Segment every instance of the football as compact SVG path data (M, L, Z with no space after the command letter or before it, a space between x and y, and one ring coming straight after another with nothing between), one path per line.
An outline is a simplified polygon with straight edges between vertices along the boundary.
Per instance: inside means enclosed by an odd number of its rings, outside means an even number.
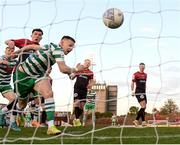
M116 8L111 8L107 10L106 10L103 15L103 21L106 27L107 26L109 28L114 29L118 28L122 25L124 20L124 16L122 11Z

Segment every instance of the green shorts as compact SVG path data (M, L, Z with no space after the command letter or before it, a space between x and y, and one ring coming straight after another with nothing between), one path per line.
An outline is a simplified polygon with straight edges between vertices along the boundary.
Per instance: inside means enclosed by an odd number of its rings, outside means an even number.
M15 74L13 76L14 88L15 92L17 95L19 99L23 99L24 100L28 98L29 94L29 93L34 92L33 88L35 84L39 81L43 79L46 79L46 77L36 76L33 77L28 75L25 73L18 70L17 70Z
M11 86L12 85L0 85L0 90L1 94L3 94L9 92L14 92Z
M92 110L95 108L95 104L93 103L85 103L84 108L85 111Z

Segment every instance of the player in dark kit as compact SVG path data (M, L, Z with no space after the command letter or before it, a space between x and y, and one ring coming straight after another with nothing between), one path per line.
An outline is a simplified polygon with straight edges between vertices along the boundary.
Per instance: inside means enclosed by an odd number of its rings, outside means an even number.
M76 118L73 121L73 125L76 126L81 126L81 121L80 123L79 117L82 115L85 102L86 102L86 99L88 88L91 88L94 83L94 79L93 78L94 74L93 73L89 68L91 64L91 61L89 59L85 59L83 64L85 68L85 70L81 72L75 74L71 74L70 77L72 79L74 79L76 76L76 81L74 85L74 102L73 106L74 110L73 109Z
M140 71L137 72L133 74L132 82L131 84L132 96L136 96L137 99L141 107L137 114L136 120L135 120L132 122L136 125L134 126L138 126L140 117L142 120L142 126L146 126L145 115L145 111L147 102L146 93L146 85L147 75L148 74L144 73L145 65L144 63L140 63L139 66Z

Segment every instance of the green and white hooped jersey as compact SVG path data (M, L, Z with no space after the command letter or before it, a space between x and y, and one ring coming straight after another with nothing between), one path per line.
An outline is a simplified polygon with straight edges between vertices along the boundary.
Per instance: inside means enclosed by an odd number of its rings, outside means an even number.
M9 85L11 80L11 75L14 68L17 62L17 61L16 59L6 58L7 57L3 55L3 56L0 57L0 60L4 60L8 61L8 64L7 65L3 64L0 64L0 85Z
M86 102L89 103L93 103L94 105L95 102L96 92L91 92L87 94L86 98Z
M53 65L58 61L64 61L64 53L62 48L55 44L51 43L49 45L45 45L40 49L33 53L23 62L21 66L22 66L25 72L26 73L31 76L39 75L41 76L45 74L48 68L49 68Z

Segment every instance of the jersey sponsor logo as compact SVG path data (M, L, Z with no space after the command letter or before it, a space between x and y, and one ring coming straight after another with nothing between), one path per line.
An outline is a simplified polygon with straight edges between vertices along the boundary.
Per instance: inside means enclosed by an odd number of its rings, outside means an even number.
M74 98L78 97L78 93L74 93Z
M140 80L141 83L145 83L147 81L145 80Z
M143 99L144 99L144 95L140 95L140 98Z
M88 77L84 75L79 75L79 77L83 78L88 79Z

